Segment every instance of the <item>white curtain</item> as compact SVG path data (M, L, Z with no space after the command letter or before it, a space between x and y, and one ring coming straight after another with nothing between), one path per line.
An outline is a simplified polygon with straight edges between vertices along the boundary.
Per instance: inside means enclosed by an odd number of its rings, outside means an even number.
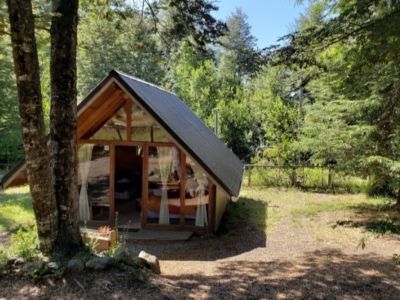
M80 220L85 221L90 220L90 213L87 188L88 182L88 178L92 156L93 144L85 144L80 147L78 152L79 162L79 168L81 180L81 187L79 197L79 210Z
M158 158L160 174L162 186L161 189L161 199L159 215L159 224L169 224L169 220L168 193L168 186L169 176L172 170L173 152L174 149L171 147L157 147Z
M195 196L197 205L196 213L195 226L203 227L208 225L207 212L207 208L208 198L206 195L206 190L208 186L208 180L205 174L201 171L202 170L193 163L192 168L194 176L198 185L195 192Z
M181 178L180 160L179 152L176 148L172 148L172 171L177 171L179 179Z

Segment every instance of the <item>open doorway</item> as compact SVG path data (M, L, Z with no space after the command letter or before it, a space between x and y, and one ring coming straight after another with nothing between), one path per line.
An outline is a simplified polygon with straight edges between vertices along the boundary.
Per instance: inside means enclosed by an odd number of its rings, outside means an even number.
M143 158L141 146L116 146L115 156L115 192L114 197L115 201L116 225L120 228L125 229L136 230L141 228L141 207L140 203L142 195L142 160Z

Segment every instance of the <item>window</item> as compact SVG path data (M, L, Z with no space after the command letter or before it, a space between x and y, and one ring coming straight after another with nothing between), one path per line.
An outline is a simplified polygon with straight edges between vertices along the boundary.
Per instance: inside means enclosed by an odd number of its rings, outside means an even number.
M197 164L197 163L188 157L186 159L186 167L185 190L185 222L191 224L201 227L208 226L208 212L209 190L209 180L207 176Z
M134 141L159 142L170 142L168 135L165 130L158 126L154 119L145 111L141 107L136 104L132 104L132 120L131 139Z
M147 208L148 208L147 218L149 223L168 224L179 224L180 220L180 195L179 191L180 175L180 161L178 149L174 147L158 146L160 147L149 147L149 171L148 176L149 191Z
M78 151L79 163L79 175L78 179L79 187L79 207L80 217L82 221L95 220L109 220L109 214L110 199L109 190L110 162L110 155L109 146L105 145L81 144Z
M122 141L127 139L127 117L126 112L124 107L121 107L98 131L89 139L100 140L111 140Z

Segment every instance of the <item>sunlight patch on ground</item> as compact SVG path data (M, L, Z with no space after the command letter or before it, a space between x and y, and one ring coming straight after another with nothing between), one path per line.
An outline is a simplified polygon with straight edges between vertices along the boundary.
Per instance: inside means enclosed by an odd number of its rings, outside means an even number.
M392 200L384 197L369 197L364 194L328 194L305 192L296 189L276 188L243 188L238 204L244 202L235 209L246 209L249 213L249 222L263 228L267 233L271 233L275 227L282 227L281 221L291 226L293 233L298 231L310 236L317 242L321 242L328 246L346 245L354 249L360 248L361 239L369 241L378 237L378 233L374 232L368 227L371 220L369 210L374 210L374 215L378 220L385 219L389 214L384 210L391 205ZM260 208L260 204L264 206L264 212Z
M27 224L29 225L34 224L34 215L32 209L31 197L29 191L29 186L21 186L23 187L10 188L4 191L0 191L0 231L11 231L15 229L18 225L23 224Z

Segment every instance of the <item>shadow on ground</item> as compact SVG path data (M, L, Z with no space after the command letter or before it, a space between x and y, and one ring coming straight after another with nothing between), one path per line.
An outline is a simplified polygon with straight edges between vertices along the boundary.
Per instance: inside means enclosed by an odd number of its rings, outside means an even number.
M296 261L273 261L269 262L237 261L222 262L213 276L194 275L182 276L168 276L167 279L173 282L173 286L167 286L162 290L165 296L173 298L179 298L183 299L204 297L214 299L227 299L238 298L243 299L274 298L327 299L359 298L364 299L400 299L400 280L399 276L400 268L395 266L390 260L385 260L379 257L367 255L346 255L335 249L326 249L308 253L302 258Z
M266 223L267 219L268 203L254 199L241 197L237 203L229 203L218 234L204 237L196 237L184 242L159 242L133 242L129 243L130 248L137 254L142 249L157 256L162 260L195 261L213 261L239 255L257 248L266 246Z
M347 227L358 228L362 228L365 230L374 234L382 235L389 234L395 234L400 235L400 211L389 203L378 204L365 204L354 206L351 208L354 213L354 215L351 220L338 220L333 227L342 226Z

